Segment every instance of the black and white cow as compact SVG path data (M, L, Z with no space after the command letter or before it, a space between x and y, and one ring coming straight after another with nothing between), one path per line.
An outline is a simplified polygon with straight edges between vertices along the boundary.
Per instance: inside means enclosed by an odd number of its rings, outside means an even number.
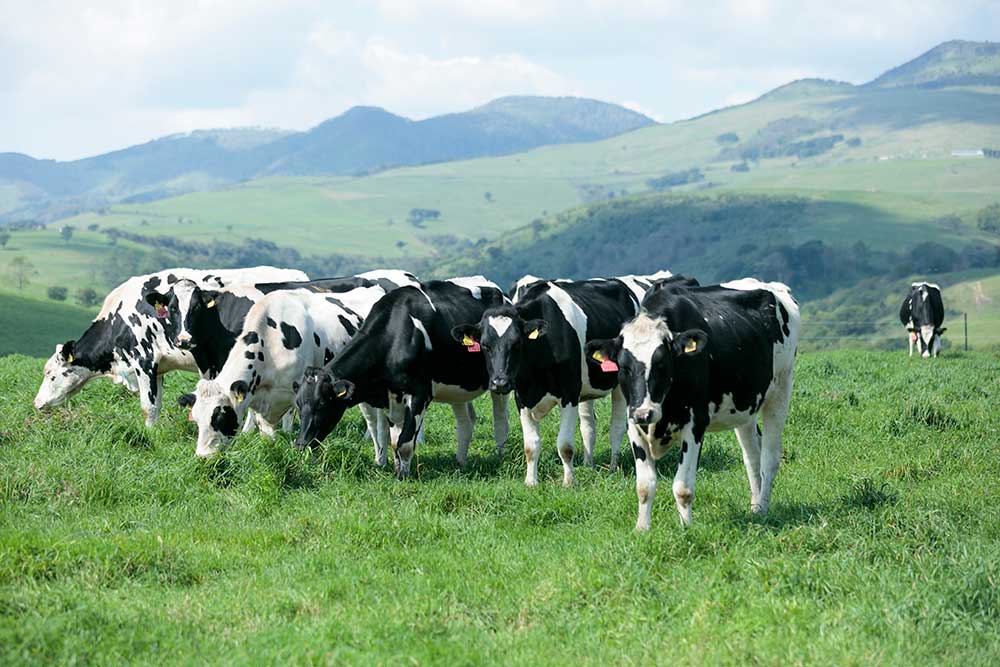
M636 314L640 303L631 287L616 279L597 279L585 281L544 281L534 283L521 293L516 304L489 308L476 323L465 323L453 329L454 339L481 347L486 359L491 391L502 393L514 391L523 431L526 466L525 485L537 486L537 470L541 436L540 421L557 405L560 409L560 427L556 444L564 470L563 485L570 486L574 482L573 465L574 443L580 403L612 394L612 409L610 430L611 468L615 470L626 426L625 401L618 387L617 373L589 367L584 358L586 341L616 336L625 322ZM592 464L594 437L584 431L586 461ZM592 407L588 415L593 419Z
M647 290L666 281L697 286L698 282L693 279L677 276L666 270L662 270L653 274L645 275L626 275L610 279L598 278L591 280L618 280L624 283L635 295L637 302L641 302ZM578 408L579 426L584 448L584 465L593 465L593 455L597 434L595 411L595 404L593 400L580 400ZM527 275L516 281L508 293L515 305L533 285L546 282L546 280L532 275ZM552 282L560 283L573 282L567 279L558 279ZM616 463L617 457L613 456L612 464ZM613 464L610 469L615 470Z
M403 287L392 292L376 304L358 334L329 365L311 370L295 397L300 416L300 430L296 444L302 448L322 441L335 427L348 407L362 402L387 410L396 472L400 479L409 476L416 432L420 431L427 407L432 400L451 404L456 418L458 464L465 466L473 428L471 401L487 390L489 380L481 351L454 341L451 335L452 328L466 321L477 321L485 310L507 302L501 290L482 276L421 283L420 287ZM508 430L507 397L493 393L494 432L498 456L502 456Z
M915 342L919 354L925 358L938 356L941 348L941 335L948 329L942 327L944 319L944 308L940 289L938 285L925 282L914 282L902 304L899 315L901 322L908 332L909 354L912 358Z
M307 368L328 362L339 353L358 330L374 304L386 294L382 287L373 285L331 295L303 290L275 291L265 296L252 306L246 316L243 329L218 374L213 379L203 378L197 383L195 392L181 397L180 404L191 408L191 419L197 423L199 432L196 453L200 458L213 456L234 437L248 410L252 410L271 427L266 432L273 434L274 428L293 406L296 384L302 380ZM379 446L374 412L364 407L363 412L375 445Z
M56 350L45 366L43 379L34 401L36 409L44 409L58 405L79 392L86 383L97 377L108 377L138 392L147 427L157 421L162 405L162 375L173 370L198 370L190 352L175 347L168 338L158 312L143 299L144 292L188 278L205 288L222 288L235 283L298 280L308 280L308 276L300 271L261 266L246 269L220 270L171 269L129 279L108 294L98 315L80 338L56 346Z
M648 530L657 483L655 463L674 445L680 445L681 459L673 483L673 492L682 523L690 523L696 470L705 431L735 429L749 478L752 512L767 513L772 485L780 463L782 430L788 414L800 323L799 308L785 285L748 278L715 286L686 288L677 286L652 291L643 302L641 312L624 326L617 338L587 343L587 357L593 365L613 363L619 367L618 377L628 403L629 433L636 464L636 484L639 508L636 530Z
M360 275L300 282L272 282L243 285L233 285L220 289L207 289L195 281L182 280L167 286L166 290L149 290L143 298L160 314L170 340L177 348L191 351L201 376L211 379L221 370L252 306L266 295L276 291L302 290L331 295L364 287L380 287L387 293L401 286L420 284L414 275L400 270L375 270Z

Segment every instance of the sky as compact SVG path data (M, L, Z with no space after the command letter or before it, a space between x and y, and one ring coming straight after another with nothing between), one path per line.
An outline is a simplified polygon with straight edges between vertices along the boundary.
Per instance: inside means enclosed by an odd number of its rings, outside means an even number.
M304 130L355 105L375 105L414 119L466 109L511 94L584 96L621 104L665 123L746 101L799 77L818 77L863 83L949 39L992 40L1000 39L1000 3L996 0L825 0L702 0L269 0L184 0L127 2L122 0L0 0L0 152L23 152L39 158L76 159L198 128L258 126Z

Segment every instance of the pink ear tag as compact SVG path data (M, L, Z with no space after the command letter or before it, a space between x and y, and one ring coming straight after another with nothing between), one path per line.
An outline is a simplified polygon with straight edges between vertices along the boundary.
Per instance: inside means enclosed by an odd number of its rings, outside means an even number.
M160 319L167 319L168 313L166 307L162 304L157 304L155 309L157 318Z
M474 341L472 345L468 345L467 348L468 352L475 353L481 351L481 347L479 341Z
M915 332L911 332L910 335L911 341L915 341L917 340L917 336Z
M603 372L619 372L619 366L613 360L609 359L605 359L600 363L600 367Z
M193 412L193 410L189 409L188 414L188 421L194 421Z

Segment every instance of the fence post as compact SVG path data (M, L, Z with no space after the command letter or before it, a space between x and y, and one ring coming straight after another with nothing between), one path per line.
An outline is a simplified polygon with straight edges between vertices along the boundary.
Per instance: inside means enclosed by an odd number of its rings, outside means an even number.
M967 312L963 312L964 330L964 350L968 352L968 323Z

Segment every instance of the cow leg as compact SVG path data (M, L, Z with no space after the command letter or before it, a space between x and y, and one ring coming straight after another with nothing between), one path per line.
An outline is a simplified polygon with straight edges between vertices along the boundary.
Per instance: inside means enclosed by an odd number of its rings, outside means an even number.
M398 479L404 479L410 475L412 457L415 451L417 434L421 429L429 399L412 395L404 395L402 401L398 401L394 398L390 398L390 414L394 417L390 429L390 437L394 453L395 468Z
M526 467L525 485L531 487L538 485L537 471L541 437L540 430L540 422L533 417L528 407L522 407L519 412L523 435Z
M456 422L456 431L457 441L456 460L459 466L464 468L467 462L469 446L473 435L474 423L470 415L470 411L468 407L469 403L452 404L452 408Z
M474 427L477 422L478 417L475 409L473 401L469 401L467 404L466 402L469 418Z
M139 389L140 404L144 417L146 427L152 427L158 420L161 407L162 385L162 379L157 373L155 364L149 373L139 369L135 369L136 378Z
M379 426L378 421L379 417L378 410L365 403L360 403L359 407L365 421L367 428L367 435L372 440L375 454L375 460L377 464L380 457ZM384 451L381 455L383 463L385 458Z
M579 426L584 449L584 464L590 466L594 466L594 459L593 454L597 436L596 429L595 411L595 401L581 401L578 406Z
M256 423L255 414L252 409L248 409L242 428L242 433L251 433L256 430Z
M759 511L760 485L760 462L761 454L760 431L755 420L734 429L735 433L742 450L744 463L749 482L751 499L750 503L751 511L755 513Z
M627 426L627 402L625 399L620 387L616 387L613 391L611 397L611 416L609 428L609 432L611 451L611 459L609 468L612 473L617 469L620 455L621 444L626 432Z
M914 343L914 339L912 334L908 334L909 353L909 357L911 357L912 359L913 353Z
M692 425L688 424L681 430L681 458L673 482L672 488L681 523L687 525L691 523L691 511L693 500L697 467L702 443L695 435Z
M377 435L376 458L376 465L383 468L387 462L387 453L390 443L390 436L389 425L387 417L387 411L383 409L377 409Z
M761 486L758 513L766 514L769 508L772 486L780 464L782 452L782 434L790 405L792 382L792 372L788 373L777 379L776 386L764 405L760 466Z
M578 407L572 405L560 406L560 427L557 439L558 452L564 468L563 487L571 487L574 483L573 460L575 439L578 421Z
M506 443L509 433L509 395L491 393L492 409L495 442L498 459L502 459L504 452ZM472 406L471 401L468 405Z
M640 531L647 531L651 524L651 512L657 484L656 463L650 450L634 425L628 425L629 435L635 460L636 482L636 489L638 501L638 516L635 530Z

